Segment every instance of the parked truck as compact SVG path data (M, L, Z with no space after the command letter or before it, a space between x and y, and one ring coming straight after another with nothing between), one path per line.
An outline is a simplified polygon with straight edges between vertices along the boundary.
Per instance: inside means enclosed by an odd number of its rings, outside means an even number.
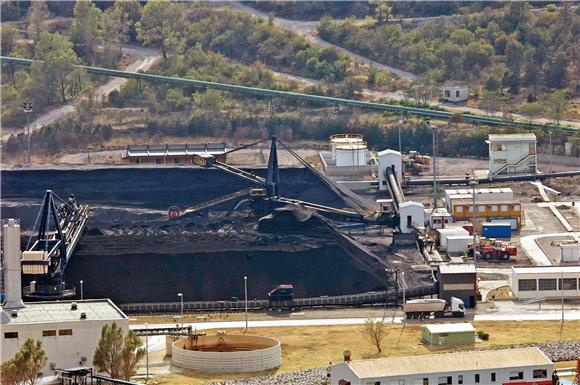
M463 317L465 314L465 308L464 303L462 300L452 296L448 304L444 299L422 299L410 300L405 303L403 307L403 311L406 319L421 318L427 318L433 316L436 318L440 318L448 316L457 317Z

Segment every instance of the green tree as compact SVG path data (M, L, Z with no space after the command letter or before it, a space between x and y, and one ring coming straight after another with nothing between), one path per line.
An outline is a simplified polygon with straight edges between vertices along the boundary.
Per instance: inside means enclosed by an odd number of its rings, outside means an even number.
M549 117L555 120L558 125L569 103L568 98L568 89L561 89L563 90L558 90L551 93L546 96L546 100L547 108L549 113Z
M505 84L509 87L512 94L518 94L521 86L521 76L522 64L524 53L524 46L514 38L509 40L506 49L506 63L508 70L505 79L504 77Z
M374 14L377 24L381 25L386 24L388 20L392 18L392 13L391 8L388 2L382 1L372 0L370 4L375 5Z
M74 70L74 65L77 60L76 55L72 48L72 43L65 37L59 34L55 34L43 33L36 47L36 58L43 61L32 63L32 77L37 80L32 86L43 89L48 100L53 100L55 92L59 94L62 102L66 102L66 89L69 83L74 80L72 74Z
M39 373L40 369L46 365L47 359L46 355L42 347L42 341L30 339L27 339L13 358L3 363L0 368L2 384L9 385L17 385L21 384L30 385L34 385Z
M531 123L532 123L538 118L542 117L545 111L545 107L542 103L538 102L531 102L533 103L528 103L520 108L520 113L528 117L530 122Z
M12 52L16 45L17 36L18 36L16 29L13 24L4 23L0 25L1 31L0 36L1 34L1 51L2 55L8 55Z
M182 4L165 1L154 0L147 2L143 9L141 21L137 23L138 39L147 45L159 46L165 60L167 58L168 49L174 49L179 46L185 27L184 10Z
M561 51L558 51L550 62L546 71L546 80L550 86L558 89L566 87L567 81L567 71L568 61L565 53Z
M495 115L495 113L500 111L502 106L506 101L497 91L485 91L482 96L477 106L484 111L489 115Z
M44 21L49 17L49 13L48 8L46 1L33 1L28 11L28 24L27 31L29 39L33 40L35 44L40 40L41 34L47 31Z
M94 355L93 364L98 370L106 373L115 378L121 378L127 380L135 374L137 362L143 357L145 353L144 349L140 348L141 342L139 338L131 331L123 338L123 329L114 322L112 324L103 326L101 333L101 337Z
M72 26L71 36L76 48L80 55L92 64L96 62L96 51L101 39L101 11L90 1L77 1L74 10L74 18Z
M119 49L122 50L122 44L128 41L130 37L129 33L135 23L133 13L132 15L133 7L127 6L132 4L129 2L121 1L117 0L113 6L106 9L103 15L103 34L105 35L108 42L119 46Z

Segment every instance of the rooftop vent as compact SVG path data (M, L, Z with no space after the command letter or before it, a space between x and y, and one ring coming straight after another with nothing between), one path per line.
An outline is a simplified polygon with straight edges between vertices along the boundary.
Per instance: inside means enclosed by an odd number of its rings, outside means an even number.
M17 310L12 310L11 312L11 316L14 318L15 318L19 315L18 314Z
M80 319L86 319L87 317L86 313L85 312L81 312L80 317Z
M349 362L351 361L351 354L350 350L346 350L343 352L344 360L344 361L348 363Z
M71 311L73 311L77 310L78 306L76 302L72 302L71 305Z

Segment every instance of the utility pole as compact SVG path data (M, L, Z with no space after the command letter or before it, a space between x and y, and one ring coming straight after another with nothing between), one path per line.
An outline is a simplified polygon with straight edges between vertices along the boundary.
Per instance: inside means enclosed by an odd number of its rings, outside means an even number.
M245 301L245 330L247 333L248 329L248 303L247 284L247 276L244 276L244 283Z
M83 292L83 280L80 280L80 299L82 300L84 299Z
M23 105L23 109L25 114L27 118L27 163L30 164L31 162L31 146L30 125L30 114L32 111L32 103L30 102L24 102Z
M148 332L146 332L145 336L146 348L146 382L148 382L149 378L149 358L148 339ZM147 331L148 330L148 323L145 323L145 327Z
M564 281L563 282L564 276L564 269L562 265L563 250L561 246L560 248L561 252L560 251L561 260L560 258L561 277L560 281L561 301L561 318L560 339L560 343L562 340L563 331L565 318L564 313L564 289L563 285Z
M472 177L469 183L472 187L472 208L473 212L472 221L473 246L473 254L474 266L477 267L477 237L476 224L477 216L476 193L476 187L478 183L476 178Z
M178 297L180 297L180 308L181 318L183 318L184 314L183 294L182 293L178 293Z
M552 141L552 132L550 129L549 134L549 147L550 165L550 174L553 170L553 158Z
M429 124L432 129L433 141L432 145L433 147L433 152L432 156L433 160L433 208L432 213L437 207L437 195L436 162L436 156L437 152L436 145L436 132L437 126L435 125L430 125L429 120L427 120L427 124Z

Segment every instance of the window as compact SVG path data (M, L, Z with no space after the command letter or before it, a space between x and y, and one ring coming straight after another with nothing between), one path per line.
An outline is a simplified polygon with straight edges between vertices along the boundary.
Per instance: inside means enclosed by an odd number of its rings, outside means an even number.
M450 94L450 90L445 90L445 97L450 97L451 93Z
M18 332L5 332L3 337L7 339L18 338Z
M478 207L478 211L481 213L486 211L486 207L485 205L481 205L479 206Z
M491 374L491 382L495 382L496 380L496 374L497 373L493 372Z
M515 372L509 372L509 380L522 380L523 378L523 372L517 372L513 371Z
M461 206L457 206L456 209L457 212L461 212L463 211L463 207Z
M429 385L429 378L423 378L422 383L424 385Z
M554 279L539 279L539 289L540 291L544 291L557 290L557 281L554 277Z
M475 383L480 383L480 374L475 374Z
M367 382L366 385L379 385L381 384L380 381L373 381L371 382Z
M518 282L518 290L521 291L536 291L537 289L536 280L534 279L519 279Z
M451 385L452 383L452 377L450 376L445 376L443 377L438 377L438 385Z
M501 205L501 211L503 212L507 212L508 210L508 206L506 205Z
M496 205L492 205L491 207L491 211L493 212L497 212L498 210L498 206Z
M469 212L473 212L473 206L468 206L468 210Z
M458 90L456 90L456 97L459 98L460 96L460 91Z
M161 164L161 159L157 158L156 160L155 158L155 163L157 164Z
M506 151L507 149L507 145L505 144L493 144L492 146L492 150L495 151Z
M558 278L559 286L559 290L577 290L578 287L576 278L564 278L562 283L562 278L560 278L559 280Z
M458 375L458 383L459 385L463 384L463 375Z
M43 332L43 337L56 336L56 330L43 330L42 334Z
M547 370L545 369L535 369L537 370L533 370L533 378L536 379L542 379L547 378Z
M513 211L520 211L520 205L513 205Z
M59 336L72 336L73 334L72 329L63 329L59 330Z

